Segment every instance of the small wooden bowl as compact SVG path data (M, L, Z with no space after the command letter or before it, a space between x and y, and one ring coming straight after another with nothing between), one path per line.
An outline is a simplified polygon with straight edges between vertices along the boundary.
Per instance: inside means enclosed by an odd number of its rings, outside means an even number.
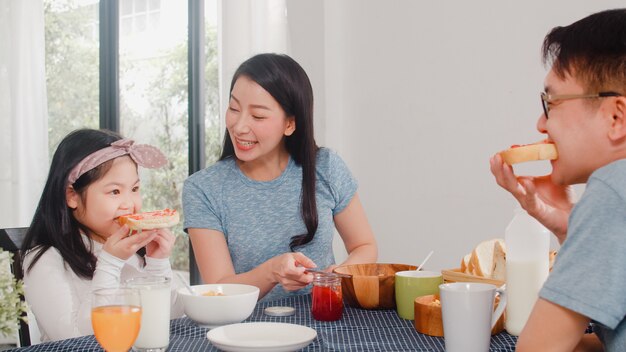
M415 318L414 323L415 329L420 333L432 336L444 337L441 304L439 300L439 295L425 295L427 296L416 297L414 304L414 314ZM492 335L497 334L504 330L505 315L503 314L495 324L491 332ZM494 311L499 303L499 297L495 297Z
M425 296L417 297L414 302L414 325L416 330L420 333L433 336L443 337L442 309L439 299L439 295L427 295Z
M337 267L333 271L337 273L349 275L349 277L342 277L342 288L344 300L348 306L365 309L393 309L396 307L395 296L395 273L400 271L411 270L415 270L417 266L403 264L369 263L365 264L346 265Z

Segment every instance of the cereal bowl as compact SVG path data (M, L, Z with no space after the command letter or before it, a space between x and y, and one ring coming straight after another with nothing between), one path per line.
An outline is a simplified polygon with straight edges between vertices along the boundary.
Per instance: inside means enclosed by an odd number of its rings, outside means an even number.
M334 269L334 273L345 274L342 278L342 288L344 300L348 306L366 309L393 309L396 307L395 294L395 273L400 271L415 270L416 266L404 264L369 263L367 264L359 264L339 266Z
M243 321L251 315L256 305L259 294L259 288L255 286L242 284L206 284L190 286L196 295L192 295L185 287L178 290L178 294L182 299L184 306L184 311L186 315L200 326L211 328L228 324L238 323Z

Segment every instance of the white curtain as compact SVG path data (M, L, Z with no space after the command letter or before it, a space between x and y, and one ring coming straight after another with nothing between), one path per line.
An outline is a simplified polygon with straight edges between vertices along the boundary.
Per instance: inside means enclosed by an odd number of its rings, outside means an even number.
M220 73L220 105L224 111L229 98L228 94L233 73L242 62L255 54L267 52L290 54L288 23L286 0L221 0L218 19L220 28L219 33Z
M0 0L0 196L0 228L28 226L31 220L42 190L48 168L47 105L45 73L44 17L42 0Z

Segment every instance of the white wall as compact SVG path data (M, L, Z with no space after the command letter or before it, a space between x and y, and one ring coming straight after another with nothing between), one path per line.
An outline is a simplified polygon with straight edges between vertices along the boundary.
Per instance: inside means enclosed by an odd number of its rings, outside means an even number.
M378 240L380 249L379 261L418 264L432 248L435 252L427 267L431 269L457 268L463 255L481 240L503 236L504 229L512 215L515 203L512 197L496 185L489 171L489 156L511 144L532 142L543 138L534 127L541 110L539 97L546 71L540 61L540 49L544 35L554 26L567 25L593 12L624 6L623 1L529 1L519 2L495 0L446 2L399 0L326 0L322 1L288 1L288 12L292 54L310 74L316 95L316 133L319 144L333 148L343 156L360 183L359 192ZM549 163L520 167L520 173L542 174L549 170Z

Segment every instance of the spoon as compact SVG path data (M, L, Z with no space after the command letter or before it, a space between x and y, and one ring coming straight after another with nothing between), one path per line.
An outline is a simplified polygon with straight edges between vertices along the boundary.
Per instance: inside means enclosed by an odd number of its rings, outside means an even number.
M331 272L327 272L319 270L311 269L306 269L305 272L307 273L323 275L328 276L335 276L348 278L353 277L350 275L341 273Z
M420 265L417 267L416 271L420 271L421 269L424 265L427 262L434 252L434 250L431 250L430 252Z
M191 287L187 282L180 272L176 271L175 272L177 276L178 276L180 280L185 286L191 295L195 296L198 295Z

